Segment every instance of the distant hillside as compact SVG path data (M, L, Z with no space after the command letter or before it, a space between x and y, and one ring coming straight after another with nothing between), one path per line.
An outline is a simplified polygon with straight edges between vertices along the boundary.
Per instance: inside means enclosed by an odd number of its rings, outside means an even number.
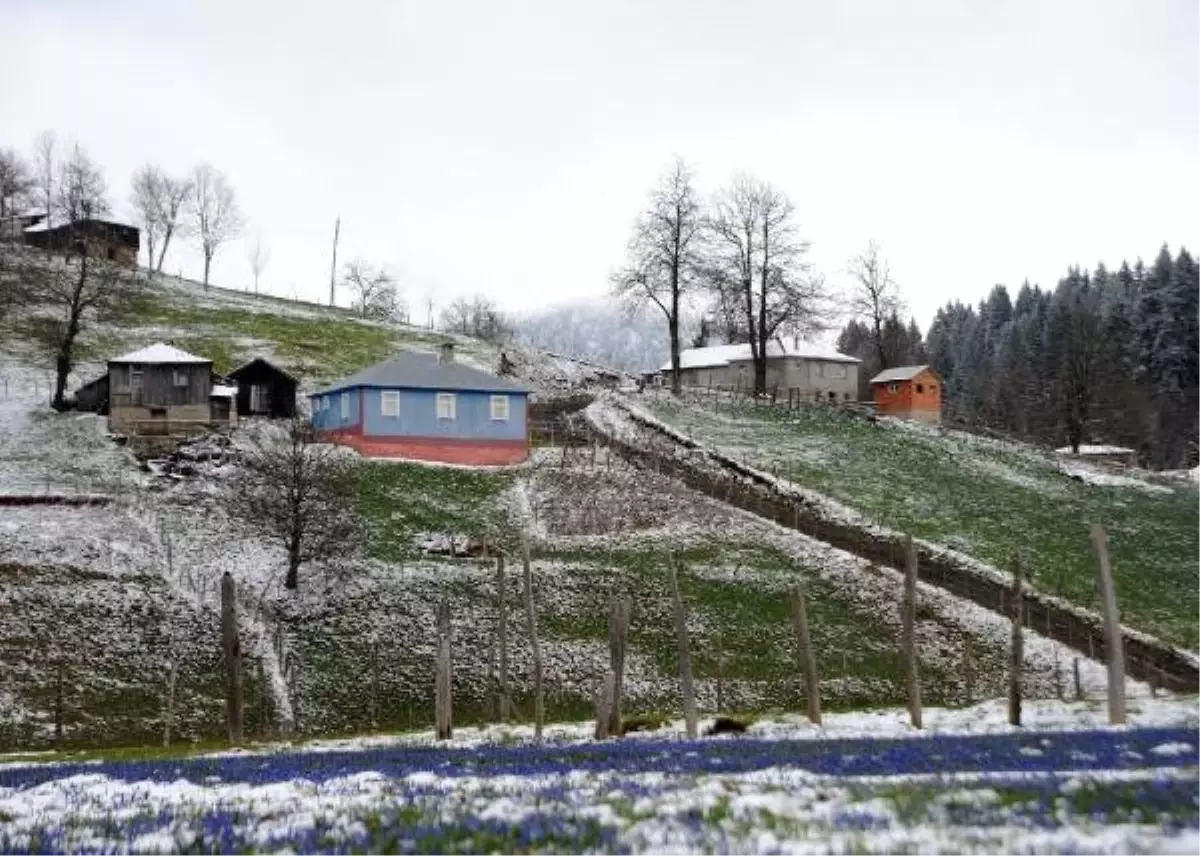
M601 299L563 305L518 317L515 325L519 340L535 347L592 361L630 372L639 372L655 368L665 360L669 350L667 331L661 315L648 310L627 315L615 301Z

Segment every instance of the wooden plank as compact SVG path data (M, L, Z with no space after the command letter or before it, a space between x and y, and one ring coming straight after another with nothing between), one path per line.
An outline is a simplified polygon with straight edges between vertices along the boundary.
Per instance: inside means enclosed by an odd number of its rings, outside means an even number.
M822 721L819 678L814 654L811 645L805 597L801 585L795 585L790 592L790 613L796 649L797 665L804 679L808 718L813 724L820 725Z
M228 740L233 744L240 744L243 739L243 697L241 653L236 606L236 589L234 580L229 572L224 572L221 582L221 621L222 645L226 674L226 712Z
M1107 654L1108 674L1108 704L1110 725L1124 724L1126 719L1124 651L1122 635L1108 549L1108 537L1102 525L1096 524L1092 526L1091 537L1097 559L1098 580L1102 602Z
M686 614L679 587L677 571L672 552L667 551L667 561L672 595L677 641L682 700L686 732L688 739L695 739L698 735L698 718L695 697L691 653Z
M1011 606L1011 630L1010 657L1008 673L1008 715L1010 725L1020 726L1022 709L1021 682L1023 663L1023 635L1022 630L1023 598L1023 567L1019 555L1013 561L1013 586Z
M435 688L435 711L436 739L441 740L449 740L452 735L452 678L451 647L451 615L448 601L442 600L437 607L437 670Z
M906 552L907 556L902 605L902 646L905 663L910 719L914 728L920 729L922 725L922 717L919 667L915 634L915 620L918 570L916 547L910 535L906 542Z
M522 547L524 592L529 640L531 645L534 669L534 694L535 740L540 742L542 738L544 713L542 658L538 637L536 608L534 600L530 554L527 536L522 531Z

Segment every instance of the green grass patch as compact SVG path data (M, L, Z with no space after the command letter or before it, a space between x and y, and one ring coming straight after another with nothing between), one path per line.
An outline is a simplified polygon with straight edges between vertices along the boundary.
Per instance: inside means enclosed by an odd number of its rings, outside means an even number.
M1019 552L1031 579L1040 588L1091 609L1100 608L1089 528L1096 522L1107 528L1122 618L1129 624L1195 651L1200 641L1196 570L1200 549L1200 493L1183 485L1160 493L1132 487L1088 485L1067 476L1051 461L1029 452L863 420L829 408L727 408L719 413L656 398L651 407L656 415L734 457L771 470L855 508L882 525L953 548L998 567L1008 568Z

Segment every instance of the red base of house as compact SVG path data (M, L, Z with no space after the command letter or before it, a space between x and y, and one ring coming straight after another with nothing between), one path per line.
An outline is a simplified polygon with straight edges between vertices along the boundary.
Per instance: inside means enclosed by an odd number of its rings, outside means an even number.
M528 443L524 440L498 440L484 441L431 438L398 437L392 438L363 436L355 430L323 433L331 441L349 446L365 456L403 458L426 461L477 466L494 466L520 463L528 458Z

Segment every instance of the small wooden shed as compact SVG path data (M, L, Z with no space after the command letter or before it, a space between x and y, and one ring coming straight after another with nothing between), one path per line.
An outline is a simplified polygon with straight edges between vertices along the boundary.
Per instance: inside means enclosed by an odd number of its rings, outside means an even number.
M229 373L229 379L237 385L237 414L242 417L261 416L272 418L292 418L295 413L298 381L283 370L263 359L257 358Z
M885 370L871 379L872 396L879 414L937 424L941 423L942 397L943 382L939 375L928 365L898 367Z

